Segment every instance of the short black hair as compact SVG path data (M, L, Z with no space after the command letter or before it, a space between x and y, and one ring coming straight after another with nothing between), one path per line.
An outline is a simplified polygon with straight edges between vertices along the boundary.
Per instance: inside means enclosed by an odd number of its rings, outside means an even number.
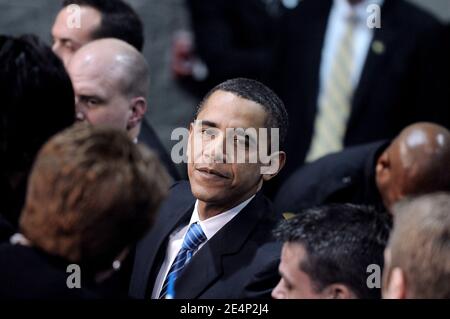
M381 297L381 290L376 288L370 289L367 285L367 266L374 264L384 267L384 250L388 240L390 230L392 226L392 217L386 212L378 211L369 206L364 206L348 204L334 204L313 208L305 209L292 218L280 223L274 231L275 236L279 241L302 244L307 253L306 260L299 264L300 269L309 275L317 291L321 291L327 286L334 283L342 283L351 289L359 298L370 299Z
M288 114L284 104L282 101L272 90L262 83L252 79L242 78L234 78L219 84L209 91L199 105L196 112L195 119L201 111L205 103L212 94L219 90L232 93L239 97L255 102L263 107L267 114L266 124L268 128L279 128L280 147L282 147L286 138L288 127Z
M100 12L102 17L100 26L91 35L92 39L111 38L116 38L124 41L135 47L138 51L142 51L144 44L143 25L141 20L138 15L131 6L121 0L63 0L63 7L73 4L92 7Z
M0 36L0 93L2 91L0 107L0 192L5 200L2 200L1 205L7 205L0 210L16 216L9 218L12 223L18 222L15 219L20 211L25 190L25 185L19 185L18 188L23 188L21 192L15 192L8 187L8 178L18 173L26 176L30 170L34 159L41 146L52 136L63 129L73 124L75 117L74 94L70 79L60 59L54 54L50 48L35 36L25 35L20 37Z

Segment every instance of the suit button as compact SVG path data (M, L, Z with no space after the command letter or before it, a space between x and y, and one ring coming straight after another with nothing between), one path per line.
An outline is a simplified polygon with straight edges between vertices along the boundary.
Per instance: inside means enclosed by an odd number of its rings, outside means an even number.
M344 177L342 178L342 182L345 184L349 184L351 181L351 177L349 176Z

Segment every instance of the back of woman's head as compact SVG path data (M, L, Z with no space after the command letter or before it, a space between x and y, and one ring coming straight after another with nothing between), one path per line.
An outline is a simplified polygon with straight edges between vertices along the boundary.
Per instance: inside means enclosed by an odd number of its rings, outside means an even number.
M46 144L38 155L30 177L26 201L20 223L23 232L33 245L50 254L62 257L69 261L83 265L92 272L106 269L120 252L135 242L147 231L153 220L160 203L167 193L170 178L156 155L143 147L134 144L125 133L107 128L95 128L78 125L57 135Z

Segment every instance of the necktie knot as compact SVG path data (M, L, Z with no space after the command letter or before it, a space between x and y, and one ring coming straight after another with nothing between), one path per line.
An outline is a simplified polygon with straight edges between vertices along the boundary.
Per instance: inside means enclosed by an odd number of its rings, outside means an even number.
M189 228L186 234L182 245L182 249L193 251L195 251L207 238L203 231L201 227L198 223L193 223Z

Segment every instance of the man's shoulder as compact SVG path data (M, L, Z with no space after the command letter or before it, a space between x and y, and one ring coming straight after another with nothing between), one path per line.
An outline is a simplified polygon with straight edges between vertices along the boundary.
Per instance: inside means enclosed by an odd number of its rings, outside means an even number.
M407 1L403 0L399 0L395 1L391 0L389 4L394 12L397 25L402 25L412 32L417 31L415 32L429 31L437 29L442 27L442 25L437 18L427 11L416 5Z
M195 199L192 193L189 181L185 180L181 180L183 181L179 181L175 182L171 185L167 199L163 202L168 203L170 203L172 207L173 206L178 206L190 203L195 200Z
M367 167L373 161L375 156L389 144L386 140L372 143L350 147L338 153L331 154L317 160L298 169L293 174L284 184L278 193L275 200L276 211L289 212L297 210L305 206L313 206L322 203L324 198L343 188L348 187L350 181L364 178Z
M333 176L338 175L341 173L345 175L349 173L348 171L352 171L364 168L369 156L374 153L386 144L386 141L379 141L377 142L349 147L340 152L331 154L319 159L313 163L307 164L298 170L298 174L315 174L326 177L328 179Z

